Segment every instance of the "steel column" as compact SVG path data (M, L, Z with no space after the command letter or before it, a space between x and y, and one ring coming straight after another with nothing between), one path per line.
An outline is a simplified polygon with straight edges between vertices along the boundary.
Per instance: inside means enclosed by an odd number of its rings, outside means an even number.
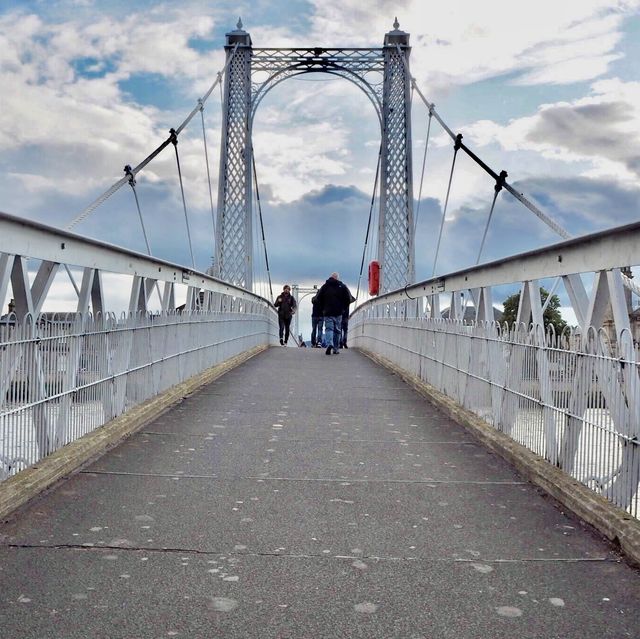
M240 21L237 30L226 34L226 49L227 60L232 56L225 78L218 200L215 271L215 275L226 281L251 290L253 281L252 262L252 150L250 135L251 89L251 39L248 33L242 30Z
M378 235L378 260L381 265L381 292L388 292L415 282L412 166L410 100L410 75L408 70L409 44L409 34L399 30L397 20L393 30L385 35L383 53L384 59L383 119L380 183L380 207Z

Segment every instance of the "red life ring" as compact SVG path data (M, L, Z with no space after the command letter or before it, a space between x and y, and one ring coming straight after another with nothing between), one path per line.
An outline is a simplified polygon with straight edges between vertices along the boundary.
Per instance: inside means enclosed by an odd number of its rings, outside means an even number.
M380 265L377 260L373 260L369 265L368 282L369 280L369 293L371 296L375 296L379 294L380 284Z

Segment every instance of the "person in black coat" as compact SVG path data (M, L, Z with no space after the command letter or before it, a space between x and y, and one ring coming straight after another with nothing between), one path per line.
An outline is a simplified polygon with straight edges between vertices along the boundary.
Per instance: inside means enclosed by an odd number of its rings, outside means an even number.
M312 307L312 314L311 318L312 322L311 343L312 347L319 347L322 345L324 320L321 306L319 305L317 294L311 299Z
M339 273L333 272L320 289L316 297L318 303L322 309L325 327L325 339L327 344L326 353L327 355L339 353L341 335L342 315L345 309L348 309L350 302L350 294L348 289L339 279Z
M351 293L349 289L345 286L347 289L349 299L349 303L345 309L343 310L341 324L341 333L340 348L348 348L347 344L347 340L349 317L350 310L349 308L350 304L356 301L356 299Z
M291 320L297 306L295 298L290 294L290 285L285 285L281 294L275 299L274 306L278 309L279 331L280 344L286 347L289 336Z

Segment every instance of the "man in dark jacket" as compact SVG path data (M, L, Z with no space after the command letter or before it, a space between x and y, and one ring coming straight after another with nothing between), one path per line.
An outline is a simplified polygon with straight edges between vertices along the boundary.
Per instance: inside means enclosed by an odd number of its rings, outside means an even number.
M349 289L345 285L348 293L349 303L345 309L343 310L341 324L341 339L340 344L341 348L348 348L347 343L347 338L349 318L349 305L357 300L351 293Z
M327 345L326 354L330 355L331 353L338 354L340 345L342 317L343 311L349 307L350 301L350 297L348 289L339 279L338 273L334 272L326 281L317 294L317 300L323 312L325 328L325 337Z
M319 347L322 345L323 333L323 327L324 323L322 309L318 301L317 294L311 299L312 307L312 314L311 318L312 324L311 341L312 347Z
M278 310L280 344L286 347L289 336L291 320L297 306L295 298L290 294L290 285L285 285L281 294L276 299L274 305Z

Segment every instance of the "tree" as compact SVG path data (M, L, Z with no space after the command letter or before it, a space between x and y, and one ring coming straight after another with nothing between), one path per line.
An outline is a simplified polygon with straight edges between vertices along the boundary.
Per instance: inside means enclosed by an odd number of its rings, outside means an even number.
M560 333L566 327L567 323L562 317L559 309L560 305L560 300L558 296L553 294L544 312L543 318L545 329L547 329L549 325L553 325L556 333ZM506 298L503 303L504 307L502 322L506 322L511 328L516 322L518 309L520 298L520 293L516 293ZM540 287L541 302L543 306L549 294L547 290Z

